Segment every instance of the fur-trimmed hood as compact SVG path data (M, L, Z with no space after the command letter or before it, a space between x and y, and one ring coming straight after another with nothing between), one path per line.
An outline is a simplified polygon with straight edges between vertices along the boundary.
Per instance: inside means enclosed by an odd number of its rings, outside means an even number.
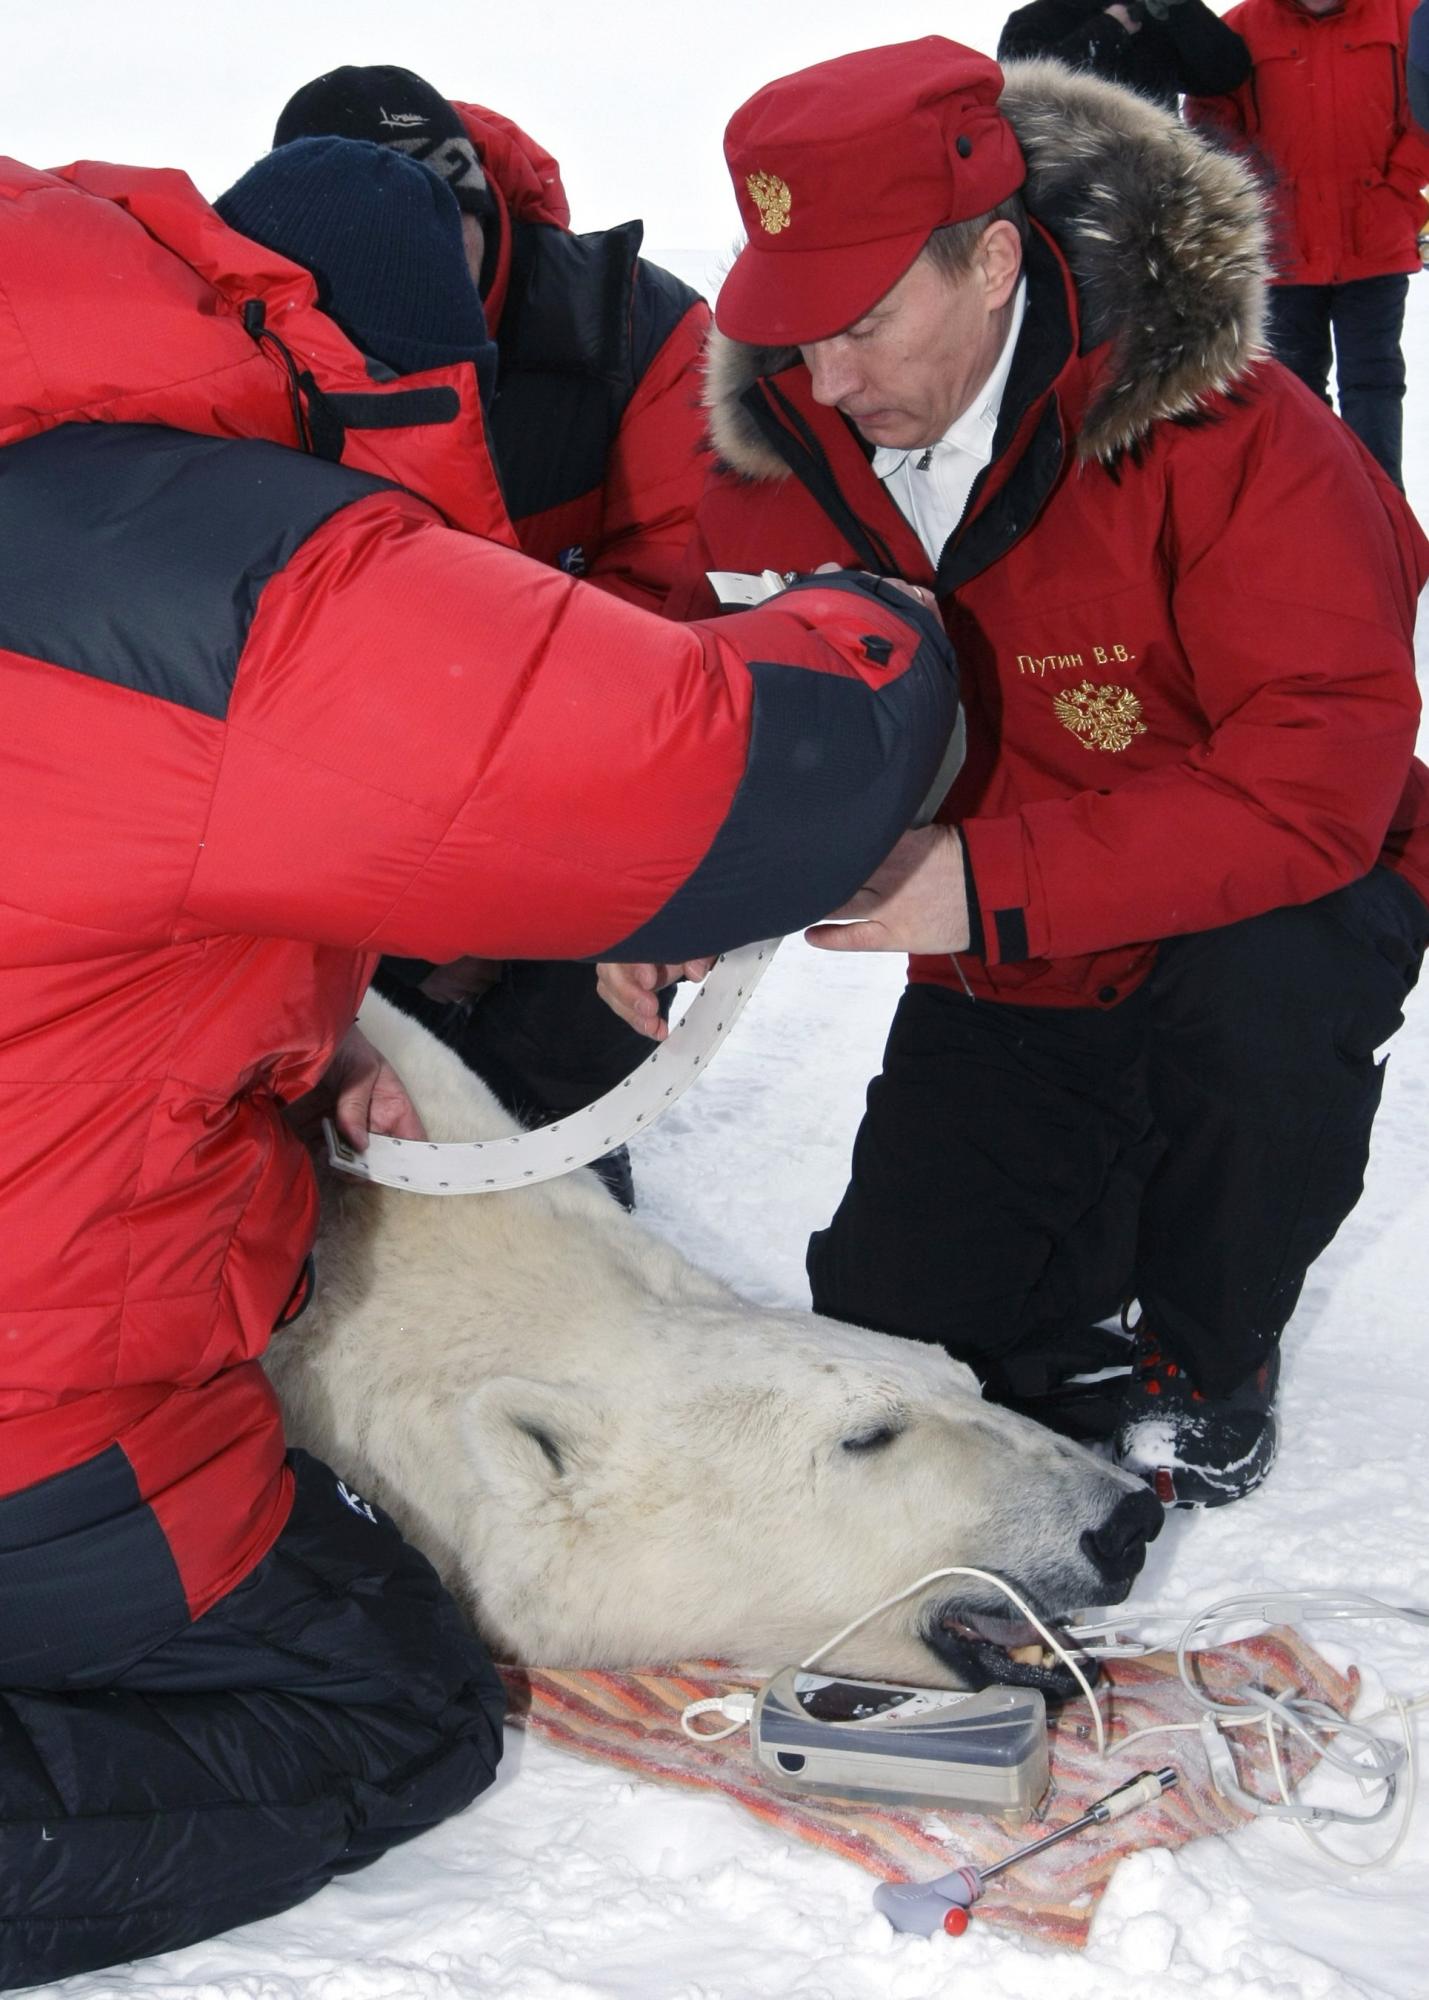
M1249 169L1147 99L1051 60L1007 63L1001 106L1016 132L1029 168L1024 194L1030 213L1053 235L1072 272L1079 299L1083 350L1110 343L1109 361L1079 426L1078 455L1112 461L1162 419L1188 416L1209 396L1225 390L1261 355L1268 261L1264 197ZM735 470L753 478L783 477L788 470L742 408L740 398L753 381L790 365L796 350L751 347L715 333L711 340L705 396L715 448Z

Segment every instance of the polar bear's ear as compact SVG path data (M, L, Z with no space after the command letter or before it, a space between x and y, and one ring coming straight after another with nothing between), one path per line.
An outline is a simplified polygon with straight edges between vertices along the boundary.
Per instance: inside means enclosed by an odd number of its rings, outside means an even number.
M517 1505L529 1505L559 1494L571 1498L598 1455L605 1413L587 1388L504 1375L487 1380L467 1400L462 1415L462 1433L480 1482Z

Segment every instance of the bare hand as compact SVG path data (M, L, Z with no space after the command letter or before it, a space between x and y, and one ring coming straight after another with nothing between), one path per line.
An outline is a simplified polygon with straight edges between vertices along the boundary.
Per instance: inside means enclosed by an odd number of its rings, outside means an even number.
M961 840L953 828L937 824L907 832L860 890L827 920L804 933L810 943L822 949L845 951L895 951L922 954L955 953L966 949L970 936Z
M1128 9L1126 5L1121 4L1117 3L1107 6L1103 10L1123 27L1130 35L1140 31L1141 23Z
M322 1117L330 1117L345 1140L358 1152L366 1149L369 1131L410 1140L426 1138L425 1128L399 1075L354 1023L339 1044L317 1086L287 1109L288 1121L309 1146L317 1143Z
M656 1041L663 1041L668 1033L668 1023L662 1018L657 997L660 991L682 979L703 980L715 962L714 956L680 963L602 962L597 966L597 991L608 1006L634 1029Z

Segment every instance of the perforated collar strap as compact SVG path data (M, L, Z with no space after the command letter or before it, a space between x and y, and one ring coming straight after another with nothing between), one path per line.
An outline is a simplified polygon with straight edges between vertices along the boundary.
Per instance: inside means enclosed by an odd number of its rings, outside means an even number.
M329 1161L335 1169L350 1176L412 1193L446 1195L496 1192L535 1184L577 1170L649 1128L681 1096L724 1041L783 940L777 938L724 953L666 1039L625 1080L584 1109L534 1131L498 1139L448 1142L415 1141L372 1135L363 1154L349 1148L329 1121L324 1121Z

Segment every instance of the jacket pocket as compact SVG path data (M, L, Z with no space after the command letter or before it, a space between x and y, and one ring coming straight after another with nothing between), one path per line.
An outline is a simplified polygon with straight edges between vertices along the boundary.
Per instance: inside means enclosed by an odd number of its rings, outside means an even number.
M1408 194L1382 176L1366 174L1355 183L1351 214L1352 245L1362 261L1381 267L1384 274L1416 268L1419 262L1417 236L1426 212L1423 196Z

